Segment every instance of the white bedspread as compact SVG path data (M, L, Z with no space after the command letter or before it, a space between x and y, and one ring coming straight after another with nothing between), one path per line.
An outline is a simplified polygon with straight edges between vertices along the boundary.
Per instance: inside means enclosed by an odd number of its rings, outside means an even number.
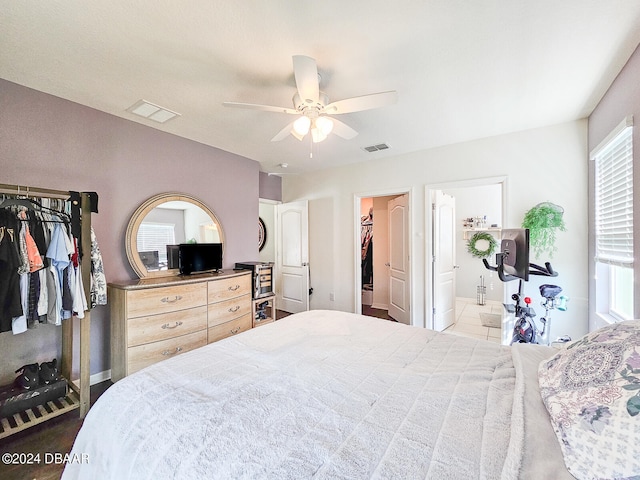
M527 478L520 455L526 435L521 407L511 422L515 391L522 395L523 386L517 387L511 348L343 312L313 311L295 315L167 360L128 377L108 389L90 411L71 451L88 459L87 463L68 465L62 479L139 479L301 479L305 478L474 479Z

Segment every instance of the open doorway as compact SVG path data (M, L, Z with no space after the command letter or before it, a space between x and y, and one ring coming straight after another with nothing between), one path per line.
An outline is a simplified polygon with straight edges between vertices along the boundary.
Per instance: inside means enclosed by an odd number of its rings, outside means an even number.
M410 285L409 246L409 195L406 191L388 194L356 196L356 238L354 255L356 259L356 312L409 324L411 320L410 306L411 302Z
M486 232L493 235L499 243L501 228L505 219L506 176L427 186L426 190L427 212L426 224L431 232L432 246L426 250L426 271L432 287L427 289L427 311L432 313L426 326L440 330L457 331L463 335L499 342L501 338L500 323L504 293L504 286L493 273L485 269L480 258L472 256L468 250L469 239L477 232ZM433 207L435 198L440 194L453 198L455 203L454 227L450 236L438 235L438 218ZM442 276L442 272L450 270L453 279L446 294L434 287ZM448 265L439 265L437 261L450 256L442 255L442 251L451 253ZM453 310L445 323L438 315L450 308ZM452 242L444 246L443 242Z

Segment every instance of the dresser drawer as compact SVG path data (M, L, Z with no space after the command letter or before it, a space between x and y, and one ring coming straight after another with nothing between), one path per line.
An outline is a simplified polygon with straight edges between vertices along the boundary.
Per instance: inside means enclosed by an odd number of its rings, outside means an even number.
M148 366L181 353L198 348L207 344L207 331L203 330L197 332L165 340L143 345L132 347L128 349L128 369L127 374L131 374Z
M143 316L129 319L127 323L127 346L131 347L142 344L154 342L203 330L207 328L207 305L198 307L169 313L147 316Z
M247 274L234 277L208 282L208 303L213 303L244 295L251 294L251 274Z
M239 318L208 328L208 344L242 332L252 328L251 314L250 313Z
M135 290L128 292L127 297L127 317L130 318L141 316L147 316L162 313L172 312L199 306L206 305L207 289L205 282L197 284L180 285L164 287Z
M212 327L251 313L251 299L249 295L244 295L244 296L231 299L208 305L208 326Z

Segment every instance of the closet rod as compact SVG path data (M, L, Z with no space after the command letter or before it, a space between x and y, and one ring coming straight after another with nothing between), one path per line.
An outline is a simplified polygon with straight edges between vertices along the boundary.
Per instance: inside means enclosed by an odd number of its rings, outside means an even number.
M26 196L47 197L51 198L58 197L66 200L70 195L70 191L65 191L36 187L32 187L20 185L0 184L0 193L11 194L18 194Z

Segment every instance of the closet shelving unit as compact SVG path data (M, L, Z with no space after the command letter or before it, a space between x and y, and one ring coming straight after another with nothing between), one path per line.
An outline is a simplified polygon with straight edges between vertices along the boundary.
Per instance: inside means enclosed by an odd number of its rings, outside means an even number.
M67 382L69 388L66 396L20 412L5 418L0 418L0 439L14 434L68 412L79 408L79 417L83 419L90 407L90 313L91 303L90 299L91 271L90 251L91 241L91 216L90 199L88 193L80 193L81 202L80 206L82 214L81 231L81 240L84 252L84 257L81 263L81 269L82 279L88 304L88 308L83 319L78 319L79 325L79 364L77 381L72 381L73 363L73 342L75 317L62 321L62 349L60 363L60 371L62 376ZM33 198L55 198L68 199L72 194L68 191L64 191L33 187L29 187L14 185L0 184L0 193Z
M253 328L270 323L276 320L275 298L275 294L264 297L255 299L252 300Z

